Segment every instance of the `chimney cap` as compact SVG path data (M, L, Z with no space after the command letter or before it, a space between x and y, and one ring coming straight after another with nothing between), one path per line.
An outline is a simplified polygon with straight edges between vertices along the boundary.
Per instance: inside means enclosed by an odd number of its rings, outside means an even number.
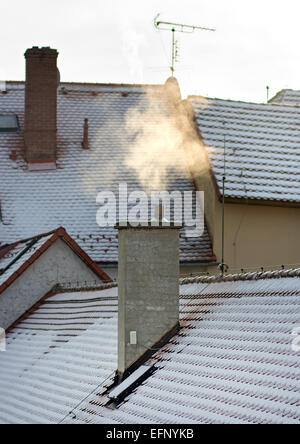
M145 221L141 220L138 224L133 225L126 221L119 221L115 226L116 229L130 229L128 228L137 229L180 229L184 227L181 221L174 221L172 222L165 218L164 213L164 207L162 203L155 206L155 213L153 218L149 221Z
M33 46L35 47L29 48L27 49L24 55L25 55L25 58L30 57L45 57L43 56L52 57L56 57L56 59L58 55L58 51L55 49L50 48L52 47L43 47L39 48L38 46Z

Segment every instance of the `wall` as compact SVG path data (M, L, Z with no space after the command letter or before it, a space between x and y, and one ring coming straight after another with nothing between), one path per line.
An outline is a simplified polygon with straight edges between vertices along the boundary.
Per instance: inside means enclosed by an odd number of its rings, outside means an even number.
M51 290L55 284L69 282L94 282L101 283L101 279L82 261L64 241L59 239L47 250L18 278L0 295L0 327L6 329Z
M278 207L268 205L238 204L225 203L225 262L229 267L229 271L238 271L242 269L263 267L268 268L276 268L290 264L294 265L300 263L300 208ZM219 262L221 261L222 253L222 206L217 197L215 187L207 168L195 181L197 189L204 191L205 209L205 216L206 222L213 246L213 250ZM208 268L209 273L217 273L217 268Z
M107 266L107 265L102 263L98 263L98 265L102 268L105 273L107 273L110 278L115 282L119 281L118 280L118 267L117 265L113 266Z
M283 265L292 267L300 263L300 208L278 207L263 205L225 204L225 261L229 266L231 271L238 271L242 268L263 267L271 269L280 267ZM220 202L216 202L215 218L214 251L220 261L221 257L222 207Z
M206 224L210 237L213 243L215 232L215 211L216 205L218 201L216 194L215 186L213 184L211 176L209 170L208 164L201 174L195 178L196 189L200 191L204 191L204 212Z
M180 277L192 276L196 275L200 275L204 273L209 273L211 274L218 270L217 267L214 267L210 265L195 264L191 263L187 263L185 264L181 264L180 267ZM100 264L100 267L110 276L113 281L117 282L118 280L118 270L117 266L115 267L103 267L103 264Z
M185 277L189 277L198 275L198 276L203 275L210 274L208 275L216 274L220 271L217 265L210 265L212 264L206 265L198 264L196 265L192 263L184 265L180 265L180 276L181 278Z

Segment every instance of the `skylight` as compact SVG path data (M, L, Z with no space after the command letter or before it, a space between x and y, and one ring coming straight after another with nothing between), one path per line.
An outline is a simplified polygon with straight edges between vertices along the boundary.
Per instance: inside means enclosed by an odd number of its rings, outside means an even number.
M4 133L17 132L19 129L19 123L17 115L0 115L0 133Z

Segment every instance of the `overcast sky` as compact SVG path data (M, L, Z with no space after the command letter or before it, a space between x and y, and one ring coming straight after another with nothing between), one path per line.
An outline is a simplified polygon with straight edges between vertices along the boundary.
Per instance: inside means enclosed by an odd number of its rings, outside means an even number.
M299 55L300 31L299 22L300 4L299 0L139 0L17 0L13 2L1 1L0 8L1 25L0 30L1 51L0 80L24 80L24 53L26 48L33 46L49 46L59 49L59 66L62 81L129 83L163 83L170 74L171 44L171 33L155 29L153 22L154 16L160 12L160 20L217 28L216 32L197 31L192 34L177 33L179 56L175 74L179 81L183 96L198 94L207 96L259 102L266 101L266 85L270 86L270 97L283 88L300 89L300 60Z

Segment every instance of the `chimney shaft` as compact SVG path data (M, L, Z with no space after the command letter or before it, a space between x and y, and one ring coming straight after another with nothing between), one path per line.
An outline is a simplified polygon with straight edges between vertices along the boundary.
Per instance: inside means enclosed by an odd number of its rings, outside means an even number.
M121 380L128 369L132 370L135 365L143 360L143 356L149 354L167 338L171 336L177 331L179 324L179 230L173 226L169 227L139 227L135 228L129 227L123 228L119 226L119 314L118 337L118 373Z
M56 155L57 107L57 93L58 79L57 60L58 52L54 49L33 47L25 52L26 64L25 109L25 157L29 165L35 165L34 169L46 169L51 166L55 167Z
M83 149L89 149L88 131L88 119L86 118L85 117L84 122L83 138L82 145Z

